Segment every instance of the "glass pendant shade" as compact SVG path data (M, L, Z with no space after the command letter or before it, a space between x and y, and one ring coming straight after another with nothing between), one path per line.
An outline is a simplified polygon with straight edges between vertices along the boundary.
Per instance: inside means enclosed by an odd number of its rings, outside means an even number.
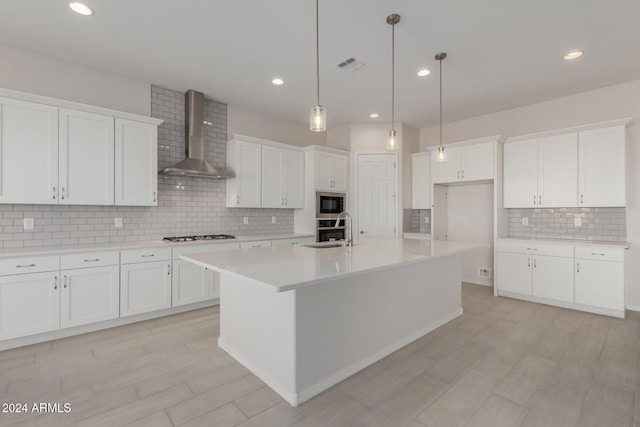
M436 162L439 163L445 163L447 160L447 158L444 145L443 147L441 144L438 148L438 154L437 152Z
M394 130L390 130L388 136L387 145L386 147L387 151L396 151L397 149L397 132Z
M311 108L310 117L310 130L316 132L321 132L326 130L326 112L323 106L317 105Z

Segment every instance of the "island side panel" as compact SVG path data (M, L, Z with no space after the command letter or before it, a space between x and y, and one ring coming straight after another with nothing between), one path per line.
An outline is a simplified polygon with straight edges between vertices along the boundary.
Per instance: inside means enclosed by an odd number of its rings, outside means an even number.
M297 386L299 403L304 401L462 314L461 297L461 255L453 255L360 275L319 285L298 289L297 298Z
M257 286L241 278L232 276L223 272L220 276L220 335L218 341L219 347L248 369L292 405L298 405L295 384L295 291L277 293Z

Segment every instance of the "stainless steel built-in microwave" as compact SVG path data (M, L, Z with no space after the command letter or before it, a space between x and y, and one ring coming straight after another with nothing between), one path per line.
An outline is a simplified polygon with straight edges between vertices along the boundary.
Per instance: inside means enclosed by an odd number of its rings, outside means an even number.
M335 218L346 209L346 195L342 193L316 192L316 218Z

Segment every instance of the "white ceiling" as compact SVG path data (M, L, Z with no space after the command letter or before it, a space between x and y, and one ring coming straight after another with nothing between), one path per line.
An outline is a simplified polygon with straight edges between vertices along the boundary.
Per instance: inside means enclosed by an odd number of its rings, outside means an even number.
M396 29L396 120L420 127L438 122L438 65L433 55L443 50L450 55L443 63L445 122L640 78L640 1L636 0L320 0L321 103L327 108L329 128L348 122L365 122L372 111L380 112L382 121L390 121L390 67L391 27L385 22L387 14L398 13L402 18ZM5 44L132 77L175 90L196 89L217 100L306 124L310 107L315 104L315 0L86 0L96 13L88 18L69 11L66 0L18 0L3 2L0 11L0 40ZM353 74L337 69L335 64L352 55L367 65L365 69ZM564 53L576 49L584 50L584 57L571 62L562 60ZM416 71L425 65L434 71L428 78L416 78ZM274 76L284 77L286 84L278 88L269 83Z

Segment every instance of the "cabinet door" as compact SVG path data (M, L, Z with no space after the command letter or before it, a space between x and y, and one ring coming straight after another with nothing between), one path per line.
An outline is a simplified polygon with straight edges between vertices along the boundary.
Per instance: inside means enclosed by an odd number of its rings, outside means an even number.
M61 312L60 320L62 328L77 326L118 318L119 314L119 266L110 266L67 270L61 271L62 277Z
M332 157L331 153L317 152L315 154L315 186L317 190L333 191L332 161Z
M9 339L52 331L60 328L60 285L57 272L24 274L0 277L0 340Z
M331 166L331 172L333 184L333 190L336 191L345 192L349 189L347 188L348 184L348 160L346 156L335 154L337 155L332 155Z
M282 178L282 188L284 188L285 208L304 208L304 153L300 151L290 150L283 150L283 162L284 164Z
M576 259L575 288L575 303L604 308L618 310L624 310L624 274L623 263L613 262Z
M121 265L120 296L120 313L121 317L163 309L171 307L171 261L159 261L155 262Z
M108 205L114 204L114 118L96 114L66 109L60 109L59 114L59 183L60 191L59 204Z
M57 204L58 174L58 108L50 106L4 98L0 98L0 203L14 203Z
M172 291L172 307L204 301L210 298L210 289L212 277L211 272L205 268L183 260L173 260Z
M121 119L116 119L115 127L115 205L144 206L157 206L157 176L158 172L157 159L157 125L150 124Z
M532 295L532 257L528 255L504 252L497 252L497 286L498 290L512 292L527 295Z
M535 256L533 260L533 295L540 297L569 302L573 302L573 286L574 282L573 271L573 258L567 258L548 256Z
M503 187L503 200L505 208L516 208L537 207L538 192L537 183L538 168L537 163L538 156L537 145L537 139L522 141L512 143L504 144Z
M430 156L426 155L421 155L419 156L412 156L412 209L431 209L431 163Z
M538 206L545 207L577 207L578 154L577 133L566 134L542 138L538 139Z
M616 127L579 132L579 206L590 207L621 207L626 206L625 155L625 126Z
M445 147L446 161L441 163L436 162L437 154L436 152L432 157L433 177L433 183L441 183L456 182L461 179L461 170L460 166L461 158L461 152L460 148L455 148Z
M485 143L477 144L461 147L461 166L460 164L461 171L460 175L462 181L471 181L493 179L494 165L494 142L487 142Z
M285 192L283 186L283 176L286 176L284 169L286 167L284 163L284 149L267 146L262 146L262 183L261 187L262 195L262 208L279 208L284 207Z
M237 207L261 207L261 145L254 143L242 141L238 141L237 146L237 173L236 173L238 197Z

